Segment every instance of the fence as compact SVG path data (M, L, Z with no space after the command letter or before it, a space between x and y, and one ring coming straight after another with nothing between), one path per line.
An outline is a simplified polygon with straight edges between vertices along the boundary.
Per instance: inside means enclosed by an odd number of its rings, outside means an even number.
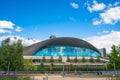
M47 71L8 71L10 72L6 71L0 71L0 76L7 76L5 75L14 76L25 75L29 74L30 75L37 75L46 73L51 74L60 74L64 72L62 71L51 71L53 72ZM80 75L88 73L88 74L101 75L111 75L115 74L116 75L120 75L120 70L118 71L71 71L67 72L69 71L64 71L65 74L76 74Z

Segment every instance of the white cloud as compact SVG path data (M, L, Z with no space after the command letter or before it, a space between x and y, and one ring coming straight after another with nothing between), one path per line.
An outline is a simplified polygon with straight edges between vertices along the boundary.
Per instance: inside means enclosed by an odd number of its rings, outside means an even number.
M120 3L120 2L116 2L113 4L109 3L107 7L109 8L118 6Z
M2 28L13 29L13 28L15 24L14 25L11 21L1 20L0 21L0 28Z
M119 20L120 22L120 6L116 6L118 7L111 8L107 10L103 13L100 13L100 18L104 24L114 24L118 22Z
M106 34L110 32L111 31L105 30L101 31L103 32L99 32L96 34Z
M111 47L113 44L118 46L120 43L120 31L111 31L111 33L99 36L95 36L87 38L86 40L90 42L92 44L99 49L100 48L106 48L108 54L110 52L111 48Z
M87 1L87 3L84 4L86 4L89 11L91 12L96 11L100 11L105 9L106 7L107 6L103 3L99 3L95 0L93 0L93 5L91 7L90 5Z
M16 25L10 21L4 20L0 20L0 33L12 33L11 29L12 30L13 29L13 31L19 32L23 31L22 30L20 26L15 26ZM14 27L15 27L17 28L14 29Z
M120 2L116 2L112 4L110 3L108 4L106 10L105 7L107 6L103 3L98 4L95 0L93 1L94 5L93 4L91 8L87 2L86 5L88 5L88 9L90 12L100 10L100 8L97 8L99 4L99 6L102 5L100 6L104 5L103 9L102 8L101 6L101 10L105 9L101 14L100 12L99 14L99 18L95 19L93 19L93 25L107 24L112 24L112 25L116 24L119 20L120 22L120 6L118 6L120 3ZM96 7L95 8L95 6L96 6Z
M29 46L36 43L40 42L40 40L32 39L33 38L29 39L24 39L23 44L25 46Z
M10 30L0 29L0 33L12 33Z
M103 33L108 33L110 31L106 30L103 30Z
M18 41L18 40L22 40L22 44L25 46L29 46L38 42L40 42L40 40L30 38L28 39L18 36L4 36L0 37L0 42L4 40L9 37L10 39L11 44L12 43Z
M22 31L21 27L17 26L15 30L17 32L21 32Z
M120 2L116 2L112 5L115 6L116 6L120 4Z
M98 25L102 23L102 21L100 20L93 20L93 25Z
M76 3L72 2L70 4L74 9L78 9L79 7L80 6Z

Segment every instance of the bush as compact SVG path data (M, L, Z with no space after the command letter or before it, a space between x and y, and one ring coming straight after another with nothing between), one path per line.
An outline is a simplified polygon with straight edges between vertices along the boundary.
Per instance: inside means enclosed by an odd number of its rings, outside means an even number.
M61 62L62 62L62 56L59 56L59 57L58 61Z
M70 67L70 71L76 71L74 70L81 71L86 71L86 65L80 66L75 67L77 66L75 65L71 65ZM105 67L103 66L89 66L88 64L88 71L100 71L105 69ZM48 71L50 70L50 66L43 66L45 67L38 66L38 70L41 72ZM61 66L54 66L56 65L52 66L52 70L55 71L62 71L63 69L63 65ZM64 71L68 71L68 66L66 65L64 65Z
M18 77L12 78L0 78L0 80L31 80L30 77L26 76L22 76L24 77L20 77L16 78Z
M94 63L94 61L93 57L90 57L89 62Z
M70 62L71 61L68 55L67 58L66 62Z
M97 57L96 62L101 62L100 57Z
M26 76L24 76L17 79L18 80L31 80L30 77Z
M46 62L46 59L44 55L42 61L42 62Z
M44 67L44 63L42 61L40 65L41 67L42 69Z
M74 59L74 62L77 63L78 62L77 55Z
M82 60L82 62L85 63L86 61L85 57L83 55Z
M50 61L50 62L54 62L53 56L51 56Z

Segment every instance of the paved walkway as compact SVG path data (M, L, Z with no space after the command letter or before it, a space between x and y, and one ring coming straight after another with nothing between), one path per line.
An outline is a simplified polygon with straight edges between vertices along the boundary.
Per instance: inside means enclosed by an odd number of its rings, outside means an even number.
M91 77L81 77L83 78L79 77L65 77L63 78L62 76L58 75L51 75L53 76L48 76L48 79L48 80L109 80L108 78L104 77L97 77L99 78L95 77L97 78ZM47 80L47 79L43 79L43 78L47 78L46 76L33 76L30 78L33 78L35 80Z

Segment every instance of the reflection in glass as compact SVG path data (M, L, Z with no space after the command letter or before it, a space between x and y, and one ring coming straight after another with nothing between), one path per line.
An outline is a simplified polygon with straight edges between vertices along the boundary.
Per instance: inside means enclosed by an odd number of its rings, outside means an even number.
M43 48L39 50L39 51L34 54L34 56L91 56L96 57L100 56L100 53L96 51L86 48L77 47L69 46L50 46Z

